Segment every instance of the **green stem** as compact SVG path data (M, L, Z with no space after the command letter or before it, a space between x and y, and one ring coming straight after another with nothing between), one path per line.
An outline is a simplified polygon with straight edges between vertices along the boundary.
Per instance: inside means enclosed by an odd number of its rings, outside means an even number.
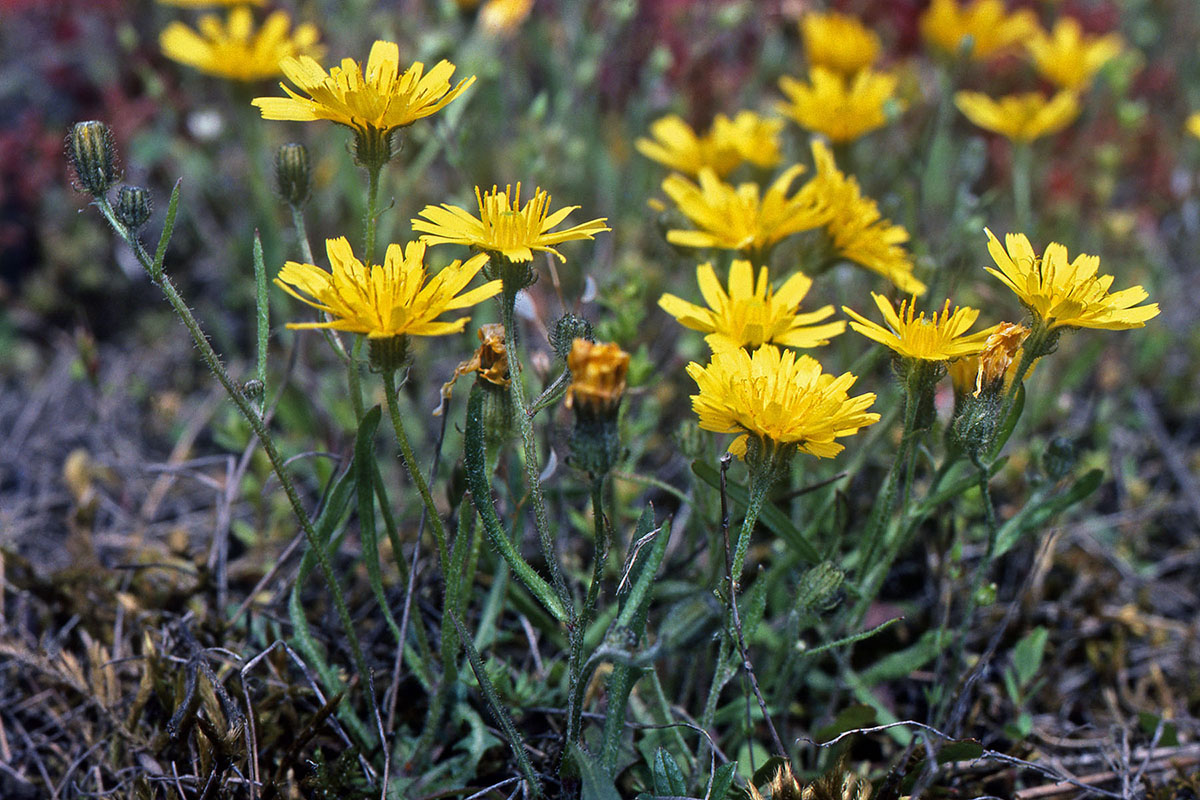
M767 493L774 482L775 472L773 464L759 464L751 466L748 504L733 554L730 579L734 583L731 587L731 597L735 595L739 585L753 529L763 506Z
M1032 167L1032 148L1030 143L1014 141L1012 152L1013 167L1012 180L1014 196L1014 209L1016 230L1031 234L1032 212L1031 171Z
M900 476L907 464L907 456L916 432L915 427L919 399L910 392L905 397L905 416L901 442L884 484L874 505L863 540L865 545L858 567L861 583L860 588L861 594L851 614L851 625L856 627L865 614L890 566L893 548L884 548L886 556L880 564L873 563L885 538L885 534L900 488Z
M398 392L395 376L395 370L387 370L382 373L387 405L404 464L424 503L434 538L439 560L439 565L444 575L449 576L450 559L444 527L426 480L417 463L404 427L403 420L399 412L397 400Z
M511 376L510 386L516 420L523 444L526 477L539 539L555 591L573 622L576 616L573 601L558 563L557 551L547 515L539 472L540 459L538 454L532 419L529 415L523 389L522 364L518 348L519 341L515 316L516 291L506 280L501 296L501 309Z
M368 265L373 264L377 241L377 206L380 174L382 170L382 164L366 166L368 178L367 189L367 205L365 223L364 263Z
M316 532L288 471L285 462L262 418L255 410L228 373L200 325L167 275L162 271L160 259L150 259L140 241L116 219L106 198L97 197L95 201L103 215L120 237L129 244L138 260L161 289L167 300L190 333L203 361L237 407L258 438L301 526L310 549L314 553L334 603L337 615L349 642L353 659L364 685L370 686L370 672L330 559ZM372 697L371 705L377 717L378 709ZM171 218L177 196L177 192L172 199ZM165 251L165 245L160 243L159 252Z
M568 666L568 722L564 735L564 753L571 743L579 739L581 723L582 703L582 675L584 637L594 615L600 587L609 553L610 538L603 510L603 493L604 475L595 477L592 483L591 499L594 524L595 550L593 560L593 573L584 604L571 632L571 647Z
M365 412L365 407L361 382L360 365L360 355L364 340L361 334L354 334L354 341L346 361L348 391L352 407L357 421L361 422ZM336 340L337 334L331 332L331 336Z
M304 258L306 263L315 264L314 257L307 231L306 224L301 207L294 205L290 206L294 226L302 257Z

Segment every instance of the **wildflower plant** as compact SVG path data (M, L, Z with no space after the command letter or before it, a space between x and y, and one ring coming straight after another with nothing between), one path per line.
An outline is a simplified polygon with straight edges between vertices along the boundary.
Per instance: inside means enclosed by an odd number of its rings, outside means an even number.
M243 462L266 464L299 529L303 553L293 575L286 617L245 622L238 611L211 628L286 639L289 657L311 680L316 720L303 730L351 753L338 768L314 760L328 797L369 793L330 777L348 771L376 797L519 793L532 797L703 796L869 796L873 784L802 741L829 720L866 730L866 713L837 714L845 689L877 712L897 711L881 686L922 669L927 726L961 734L973 680L991 653L973 654L996 560L1094 490L1100 481L1057 447L1033 490L1005 459L1040 434L1062 369L1050 365L1065 331L1141 329L1161 313L1145 289L1100 273L1100 259L1053 243L1036 253L1038 194L998 195L982 166L935 201L924 195L972 134L953 110L1022 147L1067 127L1087 102L1079 92L1119 44L1085 36L1069 21L1038 37L1034 17L993 0L934 0L919 26L928 43L958 59L1025 54L1062 90L1051 98L952 91L969 59L941 60L935 98L906 93L913 112L902 117L888 31L838 13L807 13L800 21L808 83L784 77L779 116L647 100L638 132L618 113L585 135L565 123L529 133L610 161L584 184L566 179L539 137L534 160L504 140L494 94L512 74L462 75L451 60L412 61L397 42L375 41L366 60L321 66L315 31L275 12L255 31L248 7L162 34L169 57L238 81L283 74L283 95L252 100L264 121L333 123L353 131L355 172L328 126L311 126L308 143L274 148L278 207L253 214L290 213L295 239L273 264L253 242L252 368L220 355L173 279L172 230L186 214L177 184L153 250L140 239L155 224L150 190L122 184L112 131L101 122L79 123L66 140L75 180L177 314L250 435ZM282 792L308 739L281 756L228 744L209 719L217 708L257 747L256 716L241 728L218 678L207 678L197 752L262 795ZM902 560L939 597L922 633L886 634L884 590ZM434 37L422 48L477 65L484 14L465 1L454 24L478 27L468 43ZM634 187L659 170L674 222L654 236ZM544 24L525 2L498 8L509 48ZM894 122L887 141L908 142L903 157L865 159L848 144ZM429 126L453 102L462 112L402 155L394 139L410 126ZM886 785L917 797L942 762L929 741L926 766ZM321 628L304 583L317 570L337 628ZM411 235L375 241L384 214L410 221ZM362 239L345 235L347 207L366 211ZM305 218L320 216L325 252L313 255ZM379 194L386 168L403 176L394 198ZM978 236L985 219L1026 233ZM515 165L538 184L504 182ZM291 361L273 358L279 342L295 343ZM799 139L782 136L786 116L801 127ZM260 586L244 607L271 606ZM953 752L979 754L962 738Z

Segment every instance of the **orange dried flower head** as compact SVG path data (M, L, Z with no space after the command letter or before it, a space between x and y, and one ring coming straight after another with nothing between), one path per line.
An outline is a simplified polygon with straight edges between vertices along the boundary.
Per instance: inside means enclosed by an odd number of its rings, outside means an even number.
M630 355L614 343L594 343L582 338L575 338L567 358L567 364L573 379L567 390L565 404L582 415L605 416L614 414L625 391Z

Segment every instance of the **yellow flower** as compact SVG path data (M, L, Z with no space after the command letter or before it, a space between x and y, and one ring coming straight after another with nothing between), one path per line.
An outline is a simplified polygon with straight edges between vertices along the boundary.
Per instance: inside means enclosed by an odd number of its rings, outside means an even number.
M482 30L492 36L504 37L511 36L517 30L530 14L533 6L533 0L488 0L479 11L478 23Z
M966 333L979 316L979 311L969 307L956 307L952 312L948 298L940 314L934 311L927 320L923 311L915 317L915 299L902 301L897 314L888 298L872 292L872 296L887 325L886 329L844 305L842 310L853 318L849 326L868 338L885 345L903 357L927 361L947 361L980 352L993 329L989 329L971 334Z
M765 119L751 111L742 111L732 120L722 114L717 115L709 132L702 136L677 115L670 115L655 121L650 128L653 139L639 138L634 145L645 156L681 173L695 176L704 166L711 169L722 178L746 161L761 167L774 167L781 159L779 136L783 124L781 120Z
M197 31L178 21L169 24L160 34L160 45L164 55L171 59L213 75L234 80L252 81L281 75L280 60L298 55L319 55L322 49L315 44L320 36L315 26L303 23L290 33L290 18L284 11L276 11L268 16L261 28L255 30L251 12L248 7L241 6L230 10L227 23L214 15L205 15L199 21Z
M691 398L701 429L722 433L742 433L731 445L728 451L744 458L749 435L765 438L778 445L792 446L818 457L833 457L844 448L835 439L856 434L858 430L879 420L879 414L866 412L876 398L872 392L851 398L847 393L857 377L848 372L837 377L822 372L821 364L811 357L765 344L751 354L742 348L716 352L706 367L694 362L688 365L687 372L697 383L699 392Z
M800 28L808 61L813 65L820 66L848 75L855 73L872 65L878 57L881 47L880 37L861 23L857 18L832 11L825 13L810 12L804 15L800 22Z
M995 100L982 93L962 91L956 93L955 102L960 111L974 124L986 130L1000 134L1014 141L1028 142L1045 135L1057 133L1073 122L1080 112L1078 97L1074 92L1063 90L1050 99L1038 91L1004 96Z
M364 334L373 339L408 335L437 336L461 331L470 317L463 317L450 321L435 321L445 311L467 308L497 294L501 288L500 281L492 281L478 288L459 294L483 267L487 257L481 254L464 262L454 261L428 280L424 262L426 244L412 241L403 250L399 244L389 244L383 263L366 266L355 257L345 237L325 241L332 274L312 264L287 262L274 282L294 297L334 318L320 322L288 323L287 327L293 329L327 328Z
M547 214L551 196L539 187L523 208L520 203L520 182L514 192L511 184L502 191L495 187L487 194L475 189L479 212L478 217L459 207L447 204L426 206L412 222L413 230L422 233L421 240L428 244L454 243L468 245L490 253L497 253L512 262L530 262L534 251L550 252L563 261L566 260L553 246L566 241L594 238L595 234L610 230L605 224L607 218L599 218L559 231L550 231L580 206L569 206Z
M898 81L896 75L864 69L849 78L820 66L810 68L809 83L803 83L788 76L781 77L779 83L781 89L790 101L777 103L778 110L795 120L801 128L823 134L835 142L852 141L887 123L886 105L890 102L900 105L893 97Z
M677 173L667 177L662 185L664 191L701 231L670 230L666 236L670 243L687 247L710 247L735 250L751 255L754 261L760 260L767 249L787 236L820 226L829 216L818 194L801 192L789 197L788 191L795 178L803 172L803 165L794 165L786 170L761 194L757 183L744 183L735 187L721 181L711 169L700 170L698 186Z
M803 349L828 344L829 338L845 331L845 321L816 324L835 313L831 305L803 314L798 313L799 306L812 284L811 279L801 273L794 274L776 291L769 284L767 267L762 266L755 283L751 262L743 260L734 260L730 269L728 294L721 285L711 264L707 263L697 266L697 277L701 293L709 308L698 306L671 294L664 294L659 301L659 306L687 328L708 333L705 339L713 351L744 347L755 348L767 342Z
M1037 34L1025 43L1039 73L1048 80L1065 89L1080 91L1086 88L1096 73L1103 65L1121 52L1122 40L1119 35L1085 36L1078 21L1070 16L1058 20L1051 34L1038 30Z
M569 409L578 404L579 413L595 416L612 414L619 404L625 390L630 355L614 343L594 343L582 338L575 338L567 358L567 364L572 379L566 393L565 404Z
M288 98L264 97L251 101L260 109L264 119L301 121L328 120L347 126L363 134L373 132L384 135L435 113L457 97L475 81L474 76L461 81L452 88L448 82L456 67L444 59L426 73L422 62L416 62L401 74L398 44L376 40L371 49L365 70L353 59L343 59L340 67L332 67L328 73L311 57L284 58L280 65L284 75L310 97L304 97L282 84Z
M990 230L985 229L989 239L988 249L999 269L986 268L1013 291L1038 322L1044 324L1047 331L1059 328L1090 328L1120 330L1143 327L1145 322L1159 314L1158 304L1136 305L1149 297L1141 285L1112 293L1108 291L1115 277L1108 275L1096 276L1100 261L1097 256L1082 254L1069 262L1067 249L1059 243L1050 243L1040 259L1035 255L1027 237L1022 234L1008 234L1003 247Z
M910 239L906 229L882 217L875 200L863 196L856 179L841 172L837 167L830 149L820 140L813 140L812 149L818 174L805 190L817 193L824 198L832 214L825 224L825 230L835 251L841 257L882 275L906 294L921 295L926 291L925 285L913 275L913 261L902 245Z
M1186 121L1186 128L1189 133L1195 137L1200 138L1200 111L1190 114Z
M967 37L971 40L970 58L977 60L984 60L1028 40L1039 29L1035 15L1026 8L1011 14L1007 13L1003 0L976 0L964 8L955 0L934 0L920 20L920 28L923 35L932 44L953 55L958 55Z

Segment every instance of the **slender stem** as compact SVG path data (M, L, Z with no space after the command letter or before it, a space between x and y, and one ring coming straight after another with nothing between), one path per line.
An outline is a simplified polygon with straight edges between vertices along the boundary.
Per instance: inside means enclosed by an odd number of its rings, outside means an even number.
M399 412L397 401L398 393L394 369L382 372L388 410L405 467L422 498L434 537L439 559L439 563L444 575L449 575L450 560L444 526L424 476L417 463L404 427L403 420Z
M351 405L357 421L361 422L365 412L365 407L361 382L360 367L360 356L364 341L361 334L354 334L354 341L348 356L346 364L347 372L347 381ZM337 333L331 333L332 337L337 338Z
M1032 221L1032 195L1031 184L1032 150L1030 142L1020 142L1014 141L1012 152L1013 169L1012 178L1014 197L1014 209L1016 228L1020 231L1029 232Z
M737 582L735 578L734 567L729 558L729 518L727 510L726 476L730 460L727 454L721 461L720 481L722 509L722 529L730 589L730 614L743 667L749 680L770 734L777 753L786 757L788 752L781 740L773 722L762 694L750 659L745 639L736 596ZM755 488L753 479L750 504L754 505ZM742 537L746 536L746 528L743 524ZM761 508L762 499L760 497L757 505ZM765 487L760 491L765 496ZM753 470L756 474L762 468ZM754 510L757 517L758 509Z
M106 199L98 196L96 202L102 213L122 238L130 245L139 261L163 291L164 295L191 335L203 361L222 386L259 439L277 477L300 524L310 548L314 553L334 602L336 612L349 642L353 659L363 681L369 683L370 673L340 586L328 555L316 532L288 471L284 460L262 418L255 410L228 373L200 325L166 274L155 270L154 264L139 241L115 217ZM378 709L372 697L371 704L377 716Z
M511 376L510 385L514 408L514 413L523 444L526 476L539 540L555 591L568 611L572 622L576 616L574 605L558 562L557 551L547 515L539 472L540 460L538 454L532 419L527 410L522 378L522 361L519 354L515 309L516 292L506 280L501 296L501 309Z
M581 723L582 701L580 690L584 637L594 615L600 587L609 553L610 538L603 508L603 493L604 475L593 478L591 498L594 523L595 550L593 558L593 573L582 610L571 633L571 648L568 667L569 682L568 691L568 722L564 735L564 751L579 738Z
M774 480L776 470L772 464L751 465L748 505L733 554L728 576L731 583L731 597L739 585L752 533L768 492ZM726 468L724 461L722 475Z
M383 164L378 164L366 167L368 177L367 190L367 204L365 224L364 263L369 264L374 263L377 235L377 211L379 180Z
M306 263L314 264L314 257L307 231L306 224L301 207L294 205L290 206L294 226L302 257L304 258Z

